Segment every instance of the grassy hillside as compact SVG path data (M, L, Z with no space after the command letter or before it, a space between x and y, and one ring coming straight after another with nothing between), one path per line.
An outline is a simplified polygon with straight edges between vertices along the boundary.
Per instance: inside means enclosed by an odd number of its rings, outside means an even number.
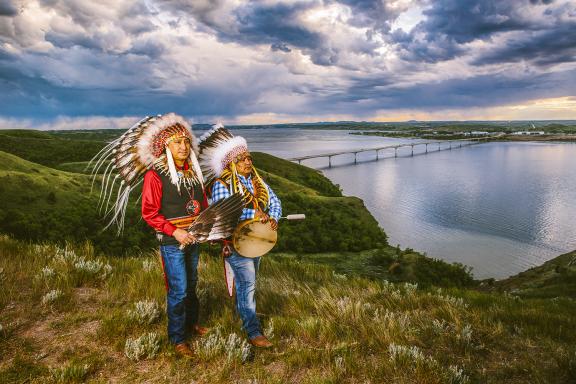
M341 193L338 187L331 182L318 171L286 161L265 153L253 152L254 163L257 168L278 176L288 180L294 181L300 184L315 190L320 194L324 196L335 197L342 197Z
M104 223L97 209L97 192L99 185L95 184L95 192L90 193L91 183L88 175L68 173L23 160L13 155L0 152L0 199L3 203L0 209L0 232L11 234L17 238L38 241L46 240L53 241L61 241L68 240L80 243L86 239L93 241L99 251L112 252L119 255L134 252L140 249L147 249L155 245L152 234L139 217L139 207L130 203L127 218L127 231L119 238L114 230L101 231Z
M98 184L91 194L89 175L65 172L30 162L0 151L0 198L4 203L0 209L0 231L23 239L60 241L65 239L77 242L87 239L92 240L98 250L110 253L121 254L139 249L147 249L155 244L150 230L141 219L137 203L138 191L134 193L127 215L126 229L122 237L117 238L113 229L102 232L103 222L97 210ZM260 154L270 166L290 176L290 180L267 172L263 169L264 176L282 200L285 213L306 213L308 219L299 223L282 223L275 251L312 252L353 251L386 246L386 236L359 199L351 197L327 197L323 193L336 194L329 182L322 174L290 162Z
M28 130L0 130L0 150L33 162L49 166L55 166L61 163L90 160L106 143L95 141L62 139L49 134L45 132Z
M200 280L201 322L212 329L207 336L192 340L198 356L190 362L176 358L166 339L165 295L160 264L156 252L135 257L119 258L96 257L89 243L77 248L60 248L50 244L30 244L0 237L0 383L99 383L110 382L133 383L417 383L568 383L576 381L576 303L573 299L544 300L456 289L445 290L342 276L326 266L312 265L304 261L268 256L263 258L257 295L262 322L275 347L266 351L253 351L246 345L234 307L234 301L226 297L221 261L202 254L199 270Z
M576 251L556 257L540 266L532 268L519 274L503 280L494 282L490 287L501 291L505 291L510 292L521 297L540 298L553 298L566 296L576 300Z

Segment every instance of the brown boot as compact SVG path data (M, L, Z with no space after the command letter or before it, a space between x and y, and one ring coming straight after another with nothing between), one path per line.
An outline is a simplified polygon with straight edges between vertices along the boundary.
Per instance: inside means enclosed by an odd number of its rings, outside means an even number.
M261 348L269 348L273 346L273 345L265 336L261 335L259 335L249 340L250 344L251 344L256 347Z
M203 327L197 324L193 326L192 330L193 334L195 334L201 336L202 336L208 333L209 332L209 328Z
M177 355L185 358L190 359L194 357L194 353L187 343L180 343L176 345L175 346L175 350Z

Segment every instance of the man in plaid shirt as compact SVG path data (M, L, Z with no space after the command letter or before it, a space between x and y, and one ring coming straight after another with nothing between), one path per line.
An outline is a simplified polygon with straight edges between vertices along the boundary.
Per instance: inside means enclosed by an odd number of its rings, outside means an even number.
M246 150L233 158L222 175L228 174L229 177L220 177L213 183L211 199L213 203L230 196L230 183L234 183L235 177L231 177L229 172L230 168L235 169L236 181L242 185L237 187L248 199L247 205L243 210L240 221L256 218L264 223L269 222L273 230L277 230L280 217L282 213L281 202L272 190L259 176L253 168L251 154ZM256 314L256 302L255 297L256 277L261 257L251 258L240 256L228 243L223 252L230 254L226 260L232 268L236 284L236 299L237 309L243 323L243 328L247 333L251 344L257 347L268 348L273 345L262 333L261 326Z

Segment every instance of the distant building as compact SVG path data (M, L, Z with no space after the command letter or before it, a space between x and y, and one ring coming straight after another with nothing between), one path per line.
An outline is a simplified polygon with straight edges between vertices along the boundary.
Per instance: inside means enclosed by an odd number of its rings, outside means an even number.
M543 131L515 131L517 132L513 132L512 135L543 135L546 133Z

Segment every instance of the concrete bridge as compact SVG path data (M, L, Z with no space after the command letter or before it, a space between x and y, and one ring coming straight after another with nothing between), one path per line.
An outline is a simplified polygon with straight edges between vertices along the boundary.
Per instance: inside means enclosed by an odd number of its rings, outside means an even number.
M332 158L336 156L347 154L354 154L354 164L357 164L358 160L358 154L365 152L375 152L376 155L375 160L379 160L381 155L381 151L394 149L394 157L398 157L398 150L401 148L410 147L411 151L410 156L414 156L414 147L425 146L425 151L422 153L434 152L444 150L450 150L454 148L460 148L464 146L469 146L481 143L486 142L495 137L495 136L488 137L464 139L437 141L433 141L392 145L374 148L367 148L320 154L289 158L290 161L296 161L300 164L305 160L328 157L328 166L332 168Z

